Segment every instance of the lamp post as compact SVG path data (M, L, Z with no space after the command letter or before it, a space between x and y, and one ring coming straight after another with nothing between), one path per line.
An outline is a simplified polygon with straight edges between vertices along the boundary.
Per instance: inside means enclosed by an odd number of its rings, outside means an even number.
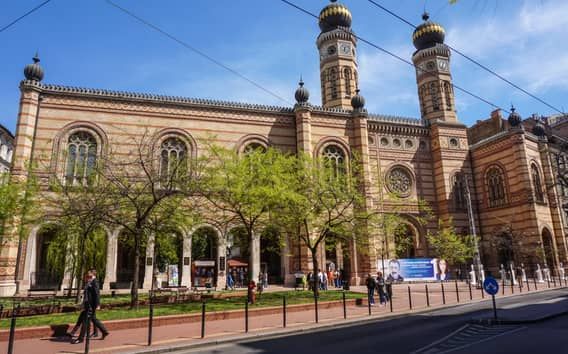
M470 229L474 240L474 244L475 252L473 261L474 265L474 269L477 275L478 275L478 279L482 279L481 274L481 265L480 252L479 245L476 232L476 228L470 192L468 180L467 176L464 173L463 177L465 182L467 204L468 208L468 215L470 222Z

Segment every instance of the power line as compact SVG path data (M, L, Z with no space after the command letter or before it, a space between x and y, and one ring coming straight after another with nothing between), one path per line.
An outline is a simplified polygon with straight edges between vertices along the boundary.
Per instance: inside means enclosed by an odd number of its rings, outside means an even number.
M47 0L42 3L38 5L19 17L14 20L0 29L0 33L6 30L21 20L34 12L38 10L45 5L51 1L52 0Z
M461 56L486 71L520 91L527 95L561 114L565 114L563 111L557 108L540 98L524 89L518 85L512 82L495 71L464 53L448 44L445 45L457 54ZM412 23L394 12L376 2L372 0L367 0L372 4L380 9L384 11L415 29L418 27Z
M352 32L339 27L338 29L353 36L360 41L368 45L409 65L413 67L420 72L425 73L432 75L436 75L436 72L432 70L432 71L421 68L415 65L410 61L364 38ZM466 94L491 106L494 108L499 109L507 113L511 113L508 110L501 107L484 98L461 87L453 83L452 82L452 87ZM307 10L287 0L279 0L286 4L306 14L319 20L319 16L318 16Z
M228 71L238 77L246 81L261 90L283 102L290 105L294 105L284 98L254 81L236 70L224 64L202 51L155 25L135 14L134 13L110 0L104 0L110 5L124 13L157 32L180 44L180 45L204 58L218 66Z

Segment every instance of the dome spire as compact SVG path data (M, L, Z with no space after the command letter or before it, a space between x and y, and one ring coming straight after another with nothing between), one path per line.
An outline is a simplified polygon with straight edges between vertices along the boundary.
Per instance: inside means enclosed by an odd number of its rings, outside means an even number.
M309 99L309 91L304 87L304 83L301 75L300 78L298 85L299 85L295 93L295 98L297 102L297 104L302 105L304 105L308 103Z
M434 22L430 21L430 17L428 13L424 12L422 16L424 22L418 26L416 28L413 34L413 43L417 50L420 50L428 48L433 47L438 44L443 44L445 37L445 30L441 25Z
M352 21L352 17L351 13L347 7L336 0L330 0L330 4L321 10L319 17L319 26L322 32L322 33L331 31L340 27L350 29Z
M26 79L27 80L41 82L44 76L44 73L43 68L39 65L40 61L39 56L37 50L36 53L34 57L32 58L33 62L32 64L28 64L24 69L24 75Z

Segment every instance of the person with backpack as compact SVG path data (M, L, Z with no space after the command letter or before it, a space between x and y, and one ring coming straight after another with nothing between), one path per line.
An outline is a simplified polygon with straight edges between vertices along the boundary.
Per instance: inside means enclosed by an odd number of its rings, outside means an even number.
M377 272L376 286L379 297L380 302L380 306L384 306L386 303L385 282L382 272Z

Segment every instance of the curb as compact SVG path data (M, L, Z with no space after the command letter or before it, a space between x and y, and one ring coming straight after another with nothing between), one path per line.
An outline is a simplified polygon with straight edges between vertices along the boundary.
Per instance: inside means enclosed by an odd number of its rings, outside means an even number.
M537 318L534 319L522 320L494 319L493 318L481 319L472 319L467 323L474 324L487 325L491 326L496 325L512 325L533 324L543 322L552 319L566 315L568 315L568 310L567 310Z
M291 330L282 329L277 331L249 334L245 334L225 339L214 339L207 341L194 343L165 345L160 347L124 352L126 354L153 354L170 353L185 350L189 350L210 347L226 344L245 343L261 340L276 339L291 336L308 332L310 333L325 331L332 328L338 329L392 320L404 317L410 314L422 314L455 308L465 305L486 302L490 302L492 299L481 299L470 302L454 304L436 308L426 308L402 312L395 314L377 317L373 316L364 318L360 317L346 320L342 323L314 324ZM556 314L535 320L542 321L563 315L568 314L568 310L560 314ZM564 289L562 288L555 288L551 289L544 289L537 292L546 292ZM515 297L524 295L527 293L520 293L505 296L505 298Z

